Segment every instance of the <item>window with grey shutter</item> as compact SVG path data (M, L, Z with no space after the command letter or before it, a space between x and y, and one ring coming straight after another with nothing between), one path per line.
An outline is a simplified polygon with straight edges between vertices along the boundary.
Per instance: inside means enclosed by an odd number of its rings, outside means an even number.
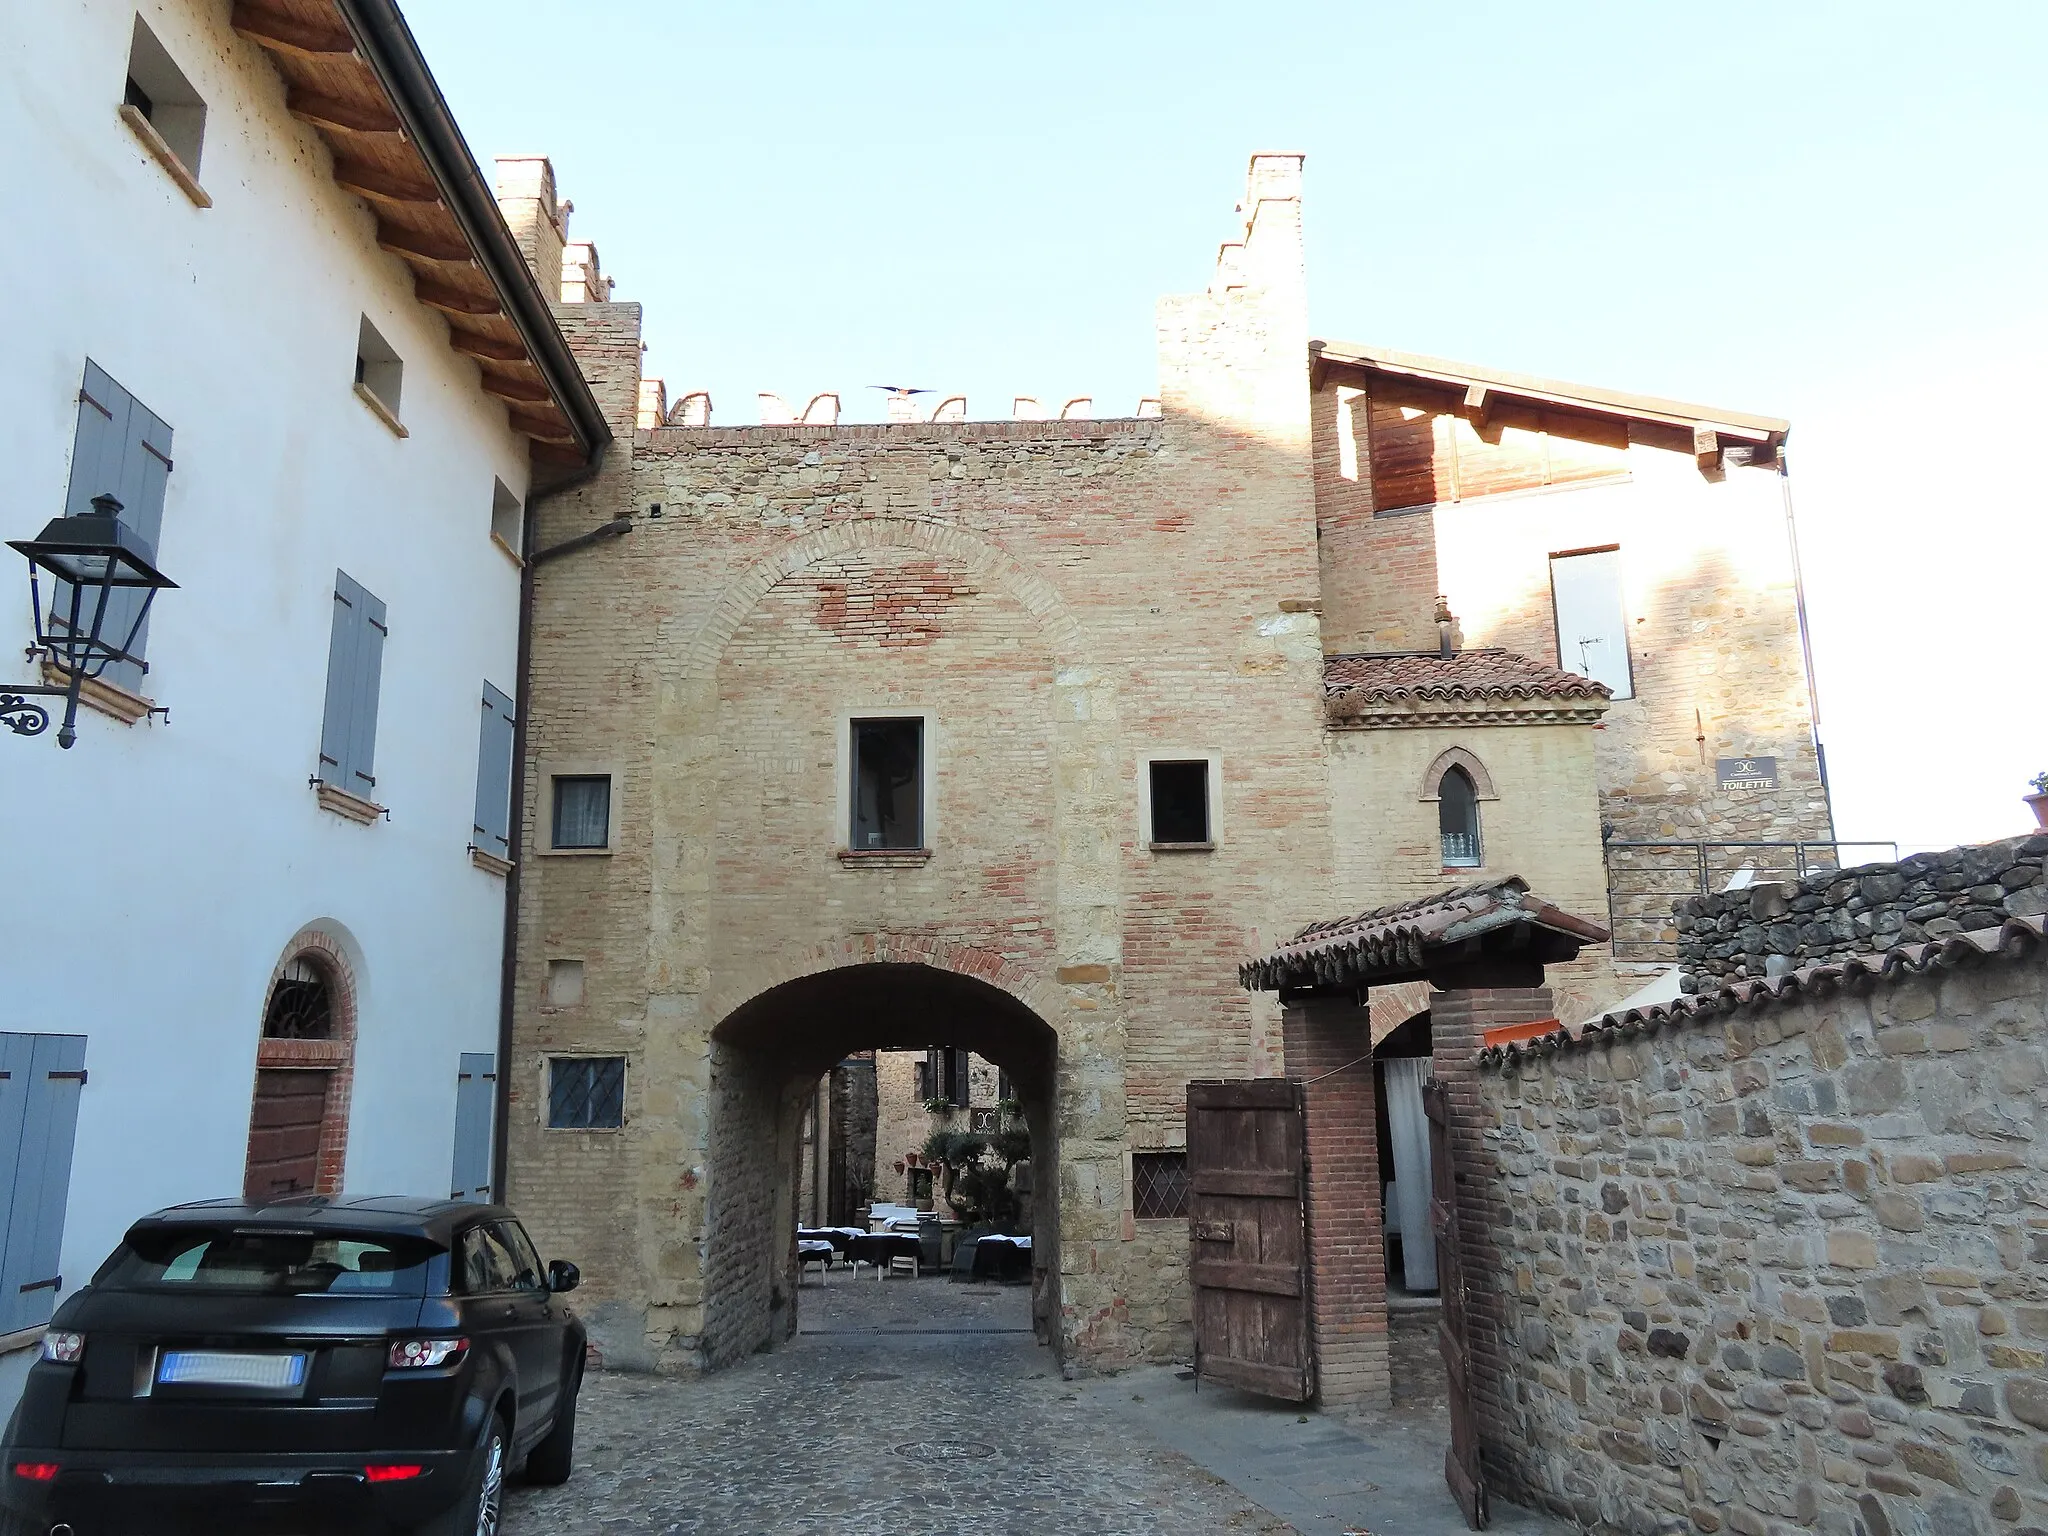
M320 750L319 777L330 785L365 800L375 800L374 758L383 644L388 632L384 603L343 572L337 570L325 709Z
M491 1158L495 1084L494 1056L489 1053L462 1053L459 1060L451 1198L487 1203L491 1198Z
M0 1034L0 1200L6 1203L0 1215L0 1334L36 1327L49 1321L62 1286L59 1267L70 1180L79 1097L85 1080L86 1036Z
M92 515L94 497L111 494L121 505L120 520L149 543L152 552L159 542L168 477L171 470L171 429L89 359L79 393L77 425L64 515ZM148 594L141 588L115 588L109 595L100 634L116 644L128 634ZM135 660L113 663L103 675L104 680L134 692L141 691L147 635L146 622L129 649ZM70 610L72 595L69 582L54 582L50 609L53 625Z
M516 716L512 700L487 682L483 683L482 708L472 845L479 850L500 859L509 859L509 801Z

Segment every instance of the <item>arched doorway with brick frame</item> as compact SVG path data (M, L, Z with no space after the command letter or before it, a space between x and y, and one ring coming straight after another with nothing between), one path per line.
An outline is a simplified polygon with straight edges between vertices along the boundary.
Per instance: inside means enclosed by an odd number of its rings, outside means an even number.
M802 1125L820 1075L856 1051L940 1046L964 1049L995 1063L1009 1076L1032 1138L1032 1318L1042 1341L1059 1345L1060 1245L1057 1098L1059 1055L1057 1033L1033 1008L995 981L906 956L835 966L770 987L728 1014L712 1032L709 1067L711 1090L702 1348L707 1365L723 1366L795 1332L798 1289L794 1239Z
M243 1197L253 1203L311 1194L338 1194L343 1181L357 1022L357 984L345 941L322 924L303 928L286 946L266 988L256 1059Z

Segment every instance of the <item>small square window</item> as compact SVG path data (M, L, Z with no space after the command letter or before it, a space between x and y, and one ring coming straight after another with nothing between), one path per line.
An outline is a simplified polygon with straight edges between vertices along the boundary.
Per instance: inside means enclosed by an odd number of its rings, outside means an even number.
M607 775L556 776L553 781L552 847L559 849L603 849L610 846L611 777Z
M124 105L140 114L189 175L196 179L199 173L206 115L206 105L140 16L135 17L124 89Z
M1184 1150L1161 1152L1136 1152L1132 1154L1134 1216L1140 1219L1165 1219L1185 1217L1189 1214L1191 1187Z
M395 351L365 315L360 321L358 351L355 366L355 382L381 405L395 426L399 416L402 385L403 363Z
M855 851L923 848L922 718L852 720L852 809L849 847Z
M572 1007L580 1005L584 998L584 962L580 959L554 959L547 962L546 1000L550 1007Z
M1149 764L1150 781L1151 843L1168 845L1209 844L1212 840L1208 796L1208 763L1203 760L1186 761L1156 761Z
M513 556L523 556L523 507L518 497L500 480L495 480L491 519L491 533Z
M609 1129L622 1127L625 1059L616 1057L581 1058L557 1057L549 1059L548 1127L559 1129Z

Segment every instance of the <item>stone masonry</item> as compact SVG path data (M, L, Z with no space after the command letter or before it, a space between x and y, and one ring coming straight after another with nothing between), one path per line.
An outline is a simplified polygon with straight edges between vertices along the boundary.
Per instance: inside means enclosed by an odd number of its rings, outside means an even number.
M1485 1444L1495 1488L1603 1531L1852 1536L1990 1536L2048 1528L2048 952L2035 917L1717 991L1568 1036L1487 1052L1479 1080L1491 1129L1468 1177L1491 1183L1493 1266L1477 1278L1500 1315L1503 1419Z
M1986 844L1912 856L1900 862L1815 872L1796 882L1773 882L1738 891L1685 899L1674 908L1687 990L1713 986L1724 979L1773 975L1810 964L2000 926L2007 918L2048 913L2048 882L2042 877L2048 833Z

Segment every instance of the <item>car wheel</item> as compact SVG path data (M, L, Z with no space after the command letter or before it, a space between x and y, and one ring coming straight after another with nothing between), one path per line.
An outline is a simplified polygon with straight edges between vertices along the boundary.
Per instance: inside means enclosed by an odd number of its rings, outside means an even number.
M420 1528L418 1536L498 1536L510 1444L503 1418L494 1415L484 1443L479 1447L468 1490L455 1508L443 1517Z
M555 1486L565 1483L571 1476L574 1446L577 1406L581 1375L580 1370L565 1395L550 1433L529 1454L523 1473L524 1482L540 1486Z

